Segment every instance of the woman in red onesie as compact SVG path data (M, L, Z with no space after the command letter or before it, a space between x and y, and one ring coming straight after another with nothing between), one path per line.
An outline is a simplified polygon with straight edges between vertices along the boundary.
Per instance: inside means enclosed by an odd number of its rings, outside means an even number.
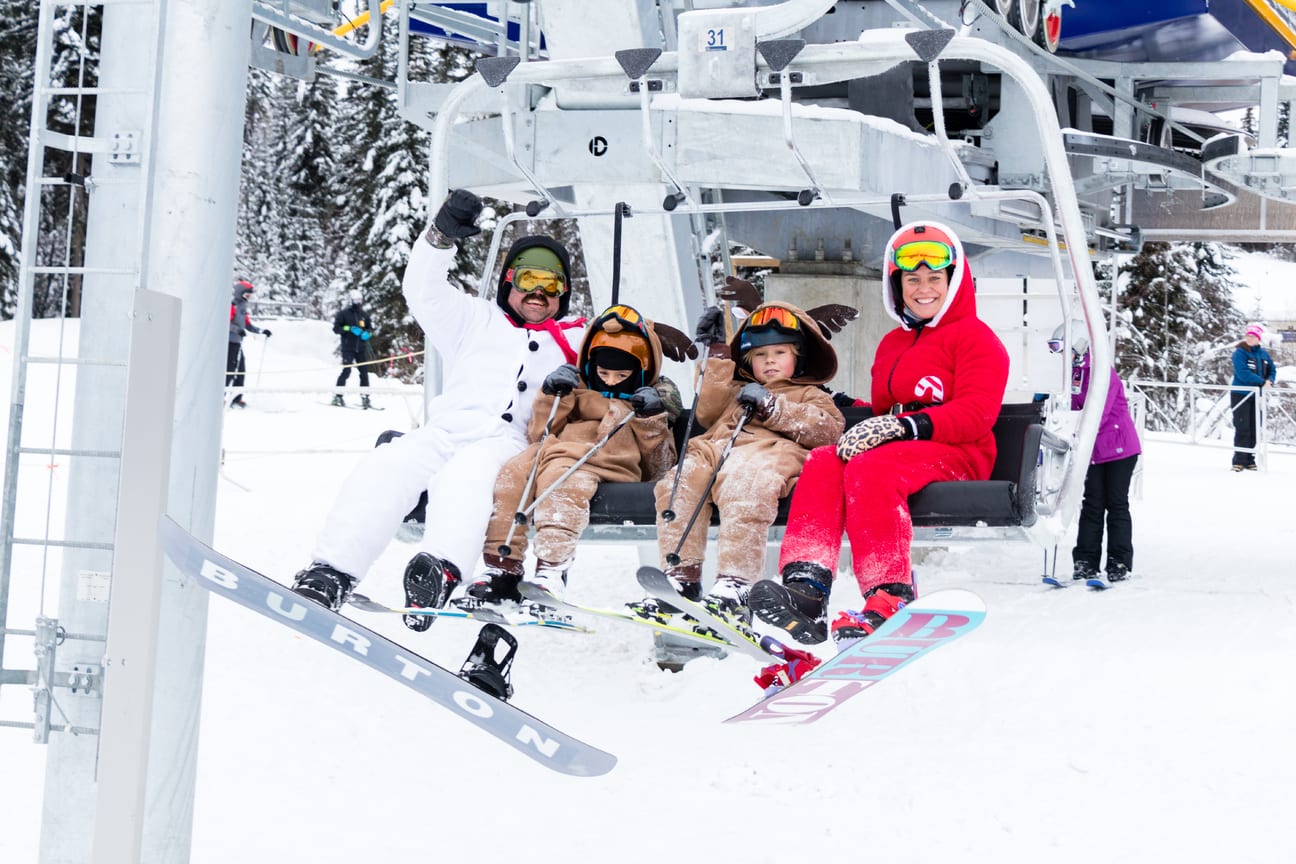
M762 619L785 630L801 643L816 644L826 640L829 596L845 530L852 550L852 568L865 602L862 611L842 611L831 627L839 647L868 634L914 596L910 549L913 532L907 498L933 481L988 479L997 454L992 429L1000 410L1009 371L1008 353L994 332L976 316L975 285L958 238L945 225L921 221L899 229L887 243L882 294L884 310L900 324L879 343L872 368L871 416L847 430L836 445L813 449L796 484L780 557L783 587L767 581L769 603L753 593L751 607Z

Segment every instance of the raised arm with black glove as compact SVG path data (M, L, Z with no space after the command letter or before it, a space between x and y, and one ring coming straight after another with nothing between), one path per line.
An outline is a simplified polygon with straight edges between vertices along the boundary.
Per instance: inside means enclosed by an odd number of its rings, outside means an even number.
M700 317L696 326L694 340L699 344L706 346L725 341L724 322L724 312L720 306L713 306L705 310Z
M480 228L475 224L482 211L483 207L481 199L473 193L462 188L451 191L433 219L435 227L444 237L454 240L464 239L480 234Z

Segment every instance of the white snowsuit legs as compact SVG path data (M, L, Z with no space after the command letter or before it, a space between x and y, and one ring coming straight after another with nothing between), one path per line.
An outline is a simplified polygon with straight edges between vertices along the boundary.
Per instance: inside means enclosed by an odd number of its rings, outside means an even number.
M525 442L519 433L482 438L427 425L367 453L348 478L344 489L352 490L336 499L316 543L311 557L362 580L390 541L424 488L429 492L422 550L455 564L467 578L477 562L491 514L495 479L503 463L524 449Z

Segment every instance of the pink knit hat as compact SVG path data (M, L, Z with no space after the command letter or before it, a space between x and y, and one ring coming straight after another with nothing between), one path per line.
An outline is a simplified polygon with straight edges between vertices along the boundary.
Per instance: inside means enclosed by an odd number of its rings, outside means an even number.
M1254 337L1259 341L1263 341L1265 330L1263 326L1259 324L1252 324L1246 330L1244 335Z

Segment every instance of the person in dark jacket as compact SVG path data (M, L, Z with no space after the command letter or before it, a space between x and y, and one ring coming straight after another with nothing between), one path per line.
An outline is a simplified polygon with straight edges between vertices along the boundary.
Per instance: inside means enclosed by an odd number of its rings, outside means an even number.
M242 346L243 337L249 332L259 334L266 338L271 337L271 331L253 325L247 310L247 303L254 291L253 286L245 280L239 280L234 283L229 323L229 341L228 345L226 387L242 388L244 384L246 366ZM247 407L240 390L231 401L231 407Z
M1236 347L1232 356L1234 375L1231 383L1232 387L1260 388L1261 392L1276 380L1276 368L1270 355L1261 345L1265 332L1263 325L1253 324L1246 330L1244 338ZM1235 390L1230 393L1235 434L1234 441L1235 450L1232 462L1232 471L1258 470L1254 454L1260 423L1260 409L1259 394L1251 389Z
M339 311L333 320L333 333L340 335L340 349L342 368L335 385L341 389L346 383L354 366L358 371L360 388L369 387L368 361L369 357L368 342L372 334L372 326L368 313L364 310L362 294L359 290L351 290L348 296L349 304ZM345 407L343 394L339 392L334 395L332 405ZM367 409L371 407L369 396L364 393L361 397L362 408Z
M1105 520L1107 537L1106 576L1111 583L1129 578L1133 564L1132 521L1129 504L1129 490L1141 448L1122 383L1112 367L1107 395L1086 476L1076 544L1072 551L1074 580L1098 579L1098 563L1102 555ZM1079 410L1085 405L1090 381L1090 352L1087 338L1080 334L1071 345L1071 409ZM1065 327L1064 323L1055 330L1049 342L1050 349L1056 354L1064 349ZM1084 334L1083 324L1072 322L1072 333Z

